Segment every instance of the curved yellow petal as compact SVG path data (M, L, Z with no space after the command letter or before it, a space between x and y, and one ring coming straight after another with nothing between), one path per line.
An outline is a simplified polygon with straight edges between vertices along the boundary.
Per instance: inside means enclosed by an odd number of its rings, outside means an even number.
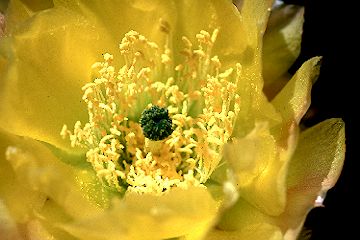
M293 121L298 124L306 112L310 105L311 99L311 91L312 85L318 77L320 69L320 63L321 57L315 57L305 62L292 78L289 82L281 91L272 101L272 103L275 107L281 114L283 118L285 123Z
M298 131L300 121L310 106L311 100L311 93L312 85L316 80L319 74L321 57L314 57L304 63L291 79L275 98L271 102L276 109L282 116L282 123L272 129L278 142L283 148L287 148L289 151L295 147L297 139L291 136L296 131Z
M299 143L293 158L290 163L289 167L289 171L287 179L288 191L288 201L285 212L279 217L279 224L289 236L295 235L300 230L307 213L316 205L315 200L320 200L320 204L328 190L334 186L341 172L345 155L345 135L344 122L340 119L328 119L304 131L300 136ZM290 236L288 239L292 239Z
M304 20L304 8L296 5L286 5L284 4L272 9L268 24L263 41L263 51L262 55L263 59L263 72L265 85L263 90L269 95L274 96L286 83L285 78L281 77L286 73L297 58L300 53L301 42L302 38L302 28Z
M112 207L103 213L90 217L92 218L79 217L77 222L61 226L76 237L92 240L96 240L103 239L105 232L107 240L126 239L136 240L157 239L165 239L179 237L184 237L184 239L201 239L205 235L212 224L216 215L217 205L205 188L192 188L185 190L175 189L165 195L161 196L130 194L124 200L114 202Z
M21 23L25 22L27 20L37 12L43 10L53 7L53 5L52 0L13 0L9 1L5 12L6 14L6 31L7 33L11 33L15 31Z
M98 212L109 205L110 193L105 190L92 171L88 169L79 169L65 164L58 159L45 147L40 143L33 140L24 140L18 137L14 137L8 140L8 146L6 150L6 157L16 177L17 183L24 188L36 193L42 197L43 201L41 205L38 209L39 212L41 207L48 199L55 202L59 206L64 209L65 213L72 217L77 217L78 215L89 216ZM34 208L34 204L30 204L29 208ZM25 192L23 197L27 197Z
M125 33L131 30L135 30L157 44L162 48L166 41L166 35L161 30L161 24L160 20L167 22L172 26L175 25L174 20L174 14L176 10L172 1L154 0L155 1L135 0L124 0L102 1L96 1L78 0L74 1L68 0L54 0L55 6L60 6L75 11L104 30L104 34L111 39L115 47L117 47ZM116 48L105 50L110 51L115 50L110 54L116 54L119 50Z
M206 239L258 239L283 239L281 229L277 226L273 218L263 213L243 199L240 198L235 205L225 211L220 220L216 229L210 232L209 233Z
M287 165L292 149L283 149L277 145L276 139L271 135L267 124L263 123L259 123L252 132L243 138L235 139L233 142L226 145L224 151L224 157L233 171L236 179L236 183L239 189L240 196L261 210L270 215L280 215L285 206L286 196L286 182Z
M14 134L22 136L29 136L65 149L69 147L67 142L58 136L63 124L72 124L77 120L86 120L86 109L82 100L82 94L81 87L90 80L91 66L106 49L106 37L102 37L97 29L81 16L62 8L55 8L50 10L41 12L35 15L19 28L10 36L3 39L0 43L0 52L6 56L6 66L0 76L1 87L0 92L0 119L1 127ZM100 45L96 50L93 45Z
M283 240L283 236L279 228L273 225L268 224L264 223L258 223L260 224L256 224L250 225L245 228L241 230L235 231L227 231L216 229L212 230L208 235L205 240L237 240L241 239L252 240Z
M0 236L1 236L3 240L7 240L20 239L20 236L16 223L10 214L6 206L0 198Z
M2 200L8 211L11 217L13 217L16 222L24 223L30 219L33 209L39 209L43 203L45 198L42 194L28 188L23 185L16 176L9 162L5 158L5 153L9 142L9 138L4 134L0 132L0 196L0 200Z

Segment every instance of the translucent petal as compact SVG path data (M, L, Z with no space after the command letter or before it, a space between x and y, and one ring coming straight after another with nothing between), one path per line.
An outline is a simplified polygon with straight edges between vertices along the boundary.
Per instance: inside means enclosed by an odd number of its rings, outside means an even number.
M293 158L290 163L289 167L289 171L287 179L288 191L288 201L285 212L280 216L279 225L290 235L292 231L300 230L302 224L307 214L314 205L318 196L325 197L327 190L334 186L341 172L345 155L345 137L344 122L340 119L328 119L304 131L300 136L299 143Z
M267 1L255 0L257 1L244 0L240 9L241 19L246 35L238 37L247 38L247 47L240 62L242 66L241 77L238 86L238 91L241 98L240 112L238 116L234 132L235 137L243 137L251 131L255 126L255 118L259 121L269 121L270 127L277 124L281 121L279 116L268 102L262 91L263 87L262 68L262 37L265 30L270 8L273 1Z
M206 239L264 239L282 239L282 234L280 230L276 225L273 219L265 214L261 212L256 208L252 206L246 201L240 198L235 205L225 211L225 212L221 218L216 230L210 231Z
M252 240L282 240L283 236L280 230L280 229L273 225L263 223L261 224L256 224L247 226L245 229L237 231L227 231L216 229L212 230L208 235L206 239L207 240L237 240L241 239Z
M241 194L244 198L270 215L278 215L284 210L286 195L286 183L287 169L290 158L295 149L297 139L298 125L310 104L310 93L312 82L319 72L318 63L320 58L314 58L304 64L287 85L273 101L274 106L278 109L283 118L283 123L276 128L273 128L271 132L263 126L256 128L248 136L236 140L225 148L225 156L235 170Z
M115 48L107 49L110 53L115 55L119 51L117 47L121 40L128 31L134 30L143 35L151 41L156 42L161 49L165 43L167 35L160 29L161 23L160 19L171 26L175 26L175 18L176 10L173 1L154 0L150 2L145 0L124 0L102 1L96 1L78 0L74 1L70 0L54 0L54 5L64 7L82 15L88 20L95 24L105 31L104 34L111 39L111 41ZM97 48L97 46L92 46L93 50Z
M58 136L63 124L71 125L78 120L86 119L86 108L81 98L82 94L81 88L90 78L92 65L106 49L106 36L100 36L101 32L81 16L61 8L56 8L51 10L40 12L24 23L12 36L5 38L0 43L0 52L7 57L7 66L1 74L0 80L2 87L0 91L0 120L1 126L14 134L31 137L64 148L69 147L68 141L63 140ZM98 45L97 50L92 47Z
M33 140L23 140L19 138L12 138L14 140L6 150L7 159L11 166L19 185L26 189L41 194L43 200L42 204L37 211L41 211L40 210L47 198L56 203L59 207L63 208L65 213L72 217L80 215L85 216L90 216L102 211L101 209L108 204L109 198L108 194L94 175L91 170L79 169L66 165L59 160L45 147L41 144ZM36 209L33 202L30 207ZM91 192L87 186L91 186ZM27 197L25 191L23 196ZM17 197L21 199L19 196L12 196L15 198ZM89 175L93 175L92 179Z
M314 57L304 63L296 73L275 98L271 102L273 105L282 116L282 123L272 129L272 132L278 141L278 144L290 152L294 150L297 140L296 135L292 135L298 131L300 121L310 106L311 100L311 91L312 85L316 80L319 74L321 57Z
M180 1L173 1L176 5L176 11L175 15L177 20L174 26L174 34L172 39L174 50L177 54L182 50L184 46L181 41L181 37L185 36L195 43L197 42L195 37L202 29L211 33L215 28L219 28L219 34L215 43L212 55L218 55L223 65L228 66L231 64L233 68L236 61L241 61L240 59L246 57L244 56L248 45L248 41L242 20L235 6L230 3L232 2L225 0L201 0L197 1L185 0ZM189 24L189 19L191 19L191 24Z
M305 62L292 78L290 81L273 100L272 103L275 107L282 115L285 123L294 122L298 124L306 112L310 105L311 99L311 89L312 85L318 77L320 69L320 63L321 57L315 57Z
M9 142L9 138L5 135L0 132L0 173L0 198L6 206L7 210L11 216L17 222L23 223L29 220L31 216L33 209L39 209L42 205L45 198L42 194L35 191L27 188L20 183L15 174L9 162L5 158L5 153Z
M113 207L103 213L89 218L79 217L77 222L73 224L64 225L63 228L75 236L90 240L102 239L106 232L106 240L121 239L139 239L143 240L150 239L165 239L183 236L187 239L200 239L207 231L212 224L217 210L216 202L211 197L207 190L202 188L193 188L185 190L175 189L167 194L159 196L131 194L126 196L124 200L114 202Z
M17 228L16 223L12 217L11 216L6 206L0 198L0 235L2 240L7 240L20 239L20 235Z
M287 5L283 4L273 9L270 16L268 25L263 40L263 72L265 84L264 89L268 96L272 97L283 87L286 82L282 76L286 73L297 58L300 52L302 36L302 29L304 18L304 8L296 5Z
M259 123L252 132L243 138L236 139L231 143L226 145L224 151L224 158L229 164L235 175L236 183L239 188L240 196L261 210L270 215L279 215L283 210L285 206L286 194L286 181L287 165L292 149L284 149L277 145L275 138L271 135L267 124L263 123Z
M46 9L51 8L53 5L51 0L11 0L8 4L6 11L6 31L7 33L11 33L15 31L21 23L22 23L27 20L32 16L38 11Z
M53 0L21 0L26 6L34 12L37 11L48 9L52 7L53 7ZM12 1L14 0L10 0Z

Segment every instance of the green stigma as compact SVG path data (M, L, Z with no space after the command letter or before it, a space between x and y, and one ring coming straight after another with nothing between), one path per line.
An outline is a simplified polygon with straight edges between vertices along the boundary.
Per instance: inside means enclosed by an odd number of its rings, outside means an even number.
M168 110L165 108L161 108L155 105L150 108L143 111L141 115L140 122L145 137L151 140L156 141L162 140L169 136L173 132L172 121L170 117L169 118Z

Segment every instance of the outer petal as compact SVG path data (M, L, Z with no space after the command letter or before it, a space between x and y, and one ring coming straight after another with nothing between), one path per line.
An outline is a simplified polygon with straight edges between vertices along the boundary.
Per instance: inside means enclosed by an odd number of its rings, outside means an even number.
M234 140L234 142L227 145L224 151L225 158L228 162L235 175L236 183L239 188L240 196L261 210L270 215L279 215L283 210L285 206L286 192L286 187L285 178L287 171L287 164L289 156L292 152L292 148L284 149L277 145L276 139L271 135L266 124L257 124L256 128L244 138ZM293 137L291 135L290 141Z
M35 191L27 188L21 184L16 177L9 162L5 158L5 154L7 146L8 138L0 132L0 198L3 202L10 216L13 217L16 222L24 223L30 219L33 209L39 209L43 203L45 198L42 194Z
M275 98L271 102L276 109L281 114L283 119L281 124L272 129L272 131L278 140L278 144L285 148L291 148L296 147L288 144L290 135L295 131L297 131L300 121L309 107L311 102L311 91L312 85L318 77L320 68L320 57L314 57L303 64L301 67L287 84ZM296 143L295 138L292 142Z
M20 176L13 169L10 163L4 159L7 146L13 140L19 145L23 145L24 141L19 138L14 138L1 133L0 136L0 193L1 210L0 231L0 237L11 240L15 239L18 240L31 238L32 239L74 239L69 237L70 235L61 230L55 228L48 223L53 224L58 221L70 220L68 215L65 220L63 216L67 215L59 205L55 204L53 199L50 199L48 195L37 188L29 186L25 180L26 176ZM30 176L33 178L43 178L47 176L35 175ZM37 170L31 169L29 174L33 173ZM36 172L44 172L42 168ZM49 160L44 155L44 161ZM32 179L33 182L37 180Z
M313 58L304 64L298 71L291 80L272 102L283 118L283 123L271 129L271 132L264 126L256 128L244 138L236 140L225 148L225 158L230 164L235 171L240 189L244 198L266 212L271 215L277 215L281 213L285 207L286 191L286 179L288 163L295 148L297 139L298 124L308 108L310 104L310 92L312 83L318 75L320 58Z
M102 46L107 38L100 39L99 32L94 29L92 25L79 15L64 9L57 8L52 10L39 13L26 22L10 37L4 38L0 44L0 53L7 57L7 66L3 68L0 79L2 87L0 91L0 122L2 127L14 134L27 136L62 147L68 146L67 141L60 140L59 133L63 124L72 124L77 120L86 120L86 110L81 100L82 93L81 88L90 78L90 67L105 50L100 48L94 51L88 51L95 45Z
M104 207L108 207L109 203L110 193L105 190L98 181L91 170L87 169L77 169L63 163L53 155L48 149L38 142L31 140L23 140L19 138L12 138L13 142L6 150L6 156L16 177L17 184L22 187L36 193L42 197L42 204L39 200L39 207L35 208L34 204L30 204L29 208L33 208L36 211L40 211L44 203L53 202L63 209L68 216L77 217L78 215L89 216L98 212ZM18 198L22 200L21 194L12 196L14 199ZM27 197L25 191L23 197ZM43 202L47 199L47 202Z
M237 240L241 239L252 240L282 240L283 238L282 234L279 228L273 225L268 224L264 223L257 223L259 224L250 225L245 228L245 229L237 231L227 231L216 229L212 230L208 235L205 240Z
M285 122L294 121L297 125L306 112L310 105L311 99L311 89L312 85L318 77L320 68L320 63L321 57L314 57L303 64L290 81L273 100L272 103L275 107L281 114Z
M244 239L255 240L282 239L283 236L279 227L277 227L275 223L271 217L264 214L244 200L240 198L234 206L227 210L225 212L221 219L217 228L209 233L206 239Z
M285 77L283 77L297 58L300 52L303 21L304 21L304 8L296 5L280 5L272 10L266 32L265 32L263 45L263 72L265 84L264 89L265 93L271 98L286 84Z
M266 26L268 18L273 1L269 0L254 0L244 0L240 9L241 19L246 35L248 45L243 54L243 58L240 62L242 66L242 74L238 87L239 94L241 98L241 110L238 116L234 132L234 136L239 137L243 137L251 131L255 126L255 119L258 121L268 121L271 127L278 124L281 120L280 116L275 111L266 98L262 91L263 87L262 68L262 39Z
M176 189L163 196L139 195L127 195L123 201L118 201L114 202L113 207L107 211L91 218L84 218L70 225L63 225L63 228L71 233L75 236L92 240L98 240L103 239L106 233L106 240L127 239L135 239L144 240L149 239L153 240L158 239L165 239L179 237L183 237L186 239L201 239L213 223L217 207L215 202L205 188L193 188L192 189L182 190Z
M306 215L315 204L315 200L319 197L324 198L327 191L334 186L341 172L345 155L345 135L344 122L340 119L330 119L324 121L309 129L303 132L300 136L298 147L290 164L289 168L289 172L287 180L288 186L288 202L285 213L280 216L279 224L286 232L287 239L295 239L296 234L301 228L302 224L305 219Z

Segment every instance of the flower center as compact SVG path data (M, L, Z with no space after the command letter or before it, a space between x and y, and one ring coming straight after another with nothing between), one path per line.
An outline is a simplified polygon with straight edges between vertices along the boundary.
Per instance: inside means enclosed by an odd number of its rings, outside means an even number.
M60 134L65 138L69 136L72 147L79 146L87 149L86 157L94 169L98 177L104 184L113 188L120 192L130 192L162 194L174 187L186 188L192 185L203 185L217 167L221 159L224 144L230 139L240 106L240 98L237 92L237 86L241 73L241 64L236 64L236 72L232 67L222 72L219 57L210 55L218 33L217 29L211 34L203 30L196 36L199 46L195 49L187 37L182 38L185 48L181 53L184 61L176 66L167 43L161 50L157 45L135 31L128 32L120 43L120 52L123 57L122 67L116 71L113 62L113 55L104 53L104 61L93 64L94 80L83 87L83 99L87 105L89 121L83 125L80 121L76 122L71 132L65 124Z

